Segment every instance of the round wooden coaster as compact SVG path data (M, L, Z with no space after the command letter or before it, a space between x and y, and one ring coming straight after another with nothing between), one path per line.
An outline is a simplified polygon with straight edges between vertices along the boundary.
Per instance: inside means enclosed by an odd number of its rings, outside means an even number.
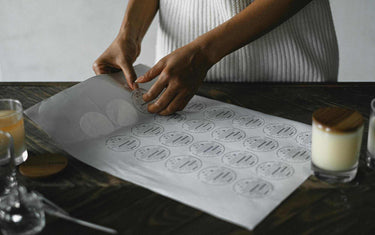
M49 154L44 155L30 156L29 156L28 160L19 166L19 172L24 176L32 178L45 178L56 174L60 172L64 169L65 169L68 163L68 161L66 157L59 155Z

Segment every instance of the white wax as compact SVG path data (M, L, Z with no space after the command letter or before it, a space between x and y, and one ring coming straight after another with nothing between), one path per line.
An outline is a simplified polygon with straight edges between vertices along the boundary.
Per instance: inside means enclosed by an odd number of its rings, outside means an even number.
M367 145L368 152L375 156L375 116L371 116L371 117L369 121L368 140Z
M354 132L346 133L338 133L326 131L318 127L317 124L313 123L312 132L312 162L317 166L322 169L333 171L339 171L348 170L352 168L358 161L360 150L363 130L363 126Z

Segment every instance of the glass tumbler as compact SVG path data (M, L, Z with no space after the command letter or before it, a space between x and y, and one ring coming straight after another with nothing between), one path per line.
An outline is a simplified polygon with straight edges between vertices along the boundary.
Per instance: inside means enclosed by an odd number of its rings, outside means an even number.
M41 201L37 195L31 191L31 193L27 192L26 188L18 185L16 176L12 136L8 133L0 131L0 226L1 234L6 235L30 235L35 234L41 231L45 224L45 216Z
M13 153L10 152L13 151L12 143L12 139L9 133L4 132L0 131L0 198L10 193L11 189L16 185L16 181L14 169L14 166L12 166L11 157Z
M25 133L23 115L23 110L21 102L17 100L11 99L0 99L0 130L11 134L13 138L14 144L14 150L16 166L22 163L27 160L28 154L26 149L25 140Z

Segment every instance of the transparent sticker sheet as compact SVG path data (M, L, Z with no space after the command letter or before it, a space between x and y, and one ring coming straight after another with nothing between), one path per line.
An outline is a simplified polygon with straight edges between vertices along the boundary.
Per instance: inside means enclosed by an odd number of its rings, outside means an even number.
M161 116L147 113L147 105L141 98L150 86L141 84L141 88L133 91L126 87L122 73L96 76L63 91L37 104L25 111L26 115L43 129L64 150L76 158L98 169L166 196L251 230L303 182L310 175L311 139L311 127L308 125L210 99L198 96L193 97L184 110L169 116ZM135 66L138 75L145 73L148 68L142 65Z

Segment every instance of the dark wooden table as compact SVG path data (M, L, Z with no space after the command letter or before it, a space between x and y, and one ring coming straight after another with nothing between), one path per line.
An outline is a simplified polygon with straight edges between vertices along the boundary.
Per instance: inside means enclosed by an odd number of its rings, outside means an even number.
M365 163L368 123L370 100L375 97L375 83L304 84L204 84L198 94L270 114L310 124L312 112L321 106L340 106L355 109L361 112L366 121L358 175L352 183L337 185L331 185L321 182L312 176L303 184L251 232L239 227L125 181L116 178L80 162L58 148L48 136L30 121L26 119L27 146L30 157L43 154L54 153L65 155L69 158L68 167L60 174L49 179L37 180L20 177L20 181L29 188L40 192L76 217L117 229L122 234L230 234L234 235L253 234L375 234L375 172L365 167ZM23 104L25 109L76 83L0 83L0 97L19 99ZM56 218L47 216L47 224L41 234L105 234Z

